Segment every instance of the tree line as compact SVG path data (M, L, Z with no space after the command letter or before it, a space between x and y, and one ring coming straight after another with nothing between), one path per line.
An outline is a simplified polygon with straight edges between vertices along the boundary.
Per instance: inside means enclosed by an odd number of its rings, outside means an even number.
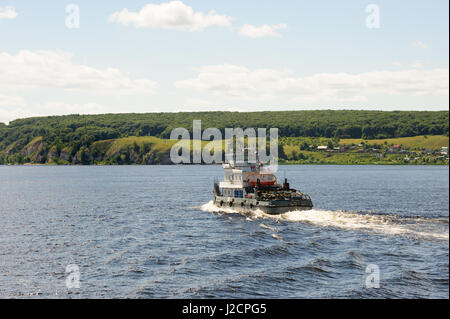
M74 115L27 118L13 121L6 125L0 122L0 154L4 157L18 152L35 138L42 137L45 148L49 150L53 147L59 150L69 147L74 155L83 147L89 148L94 142L132 136L152 136L167 139L174 128L183 127L192 132L192 120L202 120L202 130L211 127L221 129L223 136L226 128L278 128L280 137L313 137L378 139L383 138L406 137L422 135L448 135L449 129L449 111L432 111L360 111L346 110L338 111L324 110L317 111L232 112L197 112L130 114Z

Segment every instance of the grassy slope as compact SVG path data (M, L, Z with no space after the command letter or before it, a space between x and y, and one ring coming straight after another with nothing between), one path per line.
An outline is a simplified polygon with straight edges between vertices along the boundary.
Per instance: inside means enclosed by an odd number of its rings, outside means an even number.
M374 163L393 164L402 162L398 155L394 154L389 154L382 158L376 158L375 154L349 152L332 154L325 152L320 152L308 150L300 150L299 146L303 143L318 145L327 145L328 142L336 143L336 140L324 138L301 138L297 137L280 139L289 162L303 164L367 164ZM103 154L105 160L113 158L115 155L135 149L142 155L150 153L161 154L168 154L173 145L178 142L174 140L161 139L156 137L147 136L145 137L129 137L99 141L92 144L89 151L93 154ZM449 137L445 136L418 136L414 137L374 140L350 139L340 139L339 144L344 145L359 144L363 142L371 145L375 144L382 145L386 148L390 145L395 144L399 144L410 150L421 150L425 149L438 150L442 147L449 145ZM212 145L217 149L224 148L224 141L214 141ZM42 137L37 137L24 147L27 148L42 140ZM303 158L292 161L293 150L298 155L302 154ZM202 141L202 148L211 142L206 141ZM188 141L180 143L183 147L187 146ZM193 150L192 141L189 149ZM36 156L30 156L32 159ZM66 151L70 152L70 148Z
M176 143L180 143L179 145L184 148L194 149L192 141L179 141L159 138L150 136L144 137L130 137L106 140L96 142L90 147L90 151L93 153L105 154L107 158L113 158L116 154L120 154L125 151L137 148L140 153L147 153L149 152L163 154L169 154L171 149ZM209 146L214 149L219 149L222 145L222 141L215 141ZM206 141L201 141L202 149L211 142Z
M136 145L142 148L147 146L153 150L158 151L169 151L174 143L173 141L160 139L155 137L149 137L129 137L111 140L100 141L93 144L92 148L99 148L103 150L103 151L107 150L106 154L110 156L118 153L122 150L128 148L133 147Z
M335 147L337 140L322 138L284 138L284 151L288 160L280 162L294 164L449 164L445 159L438 159L433 155L421 155L421 159L415 160L405 161L407 155L395 154L391 154L384 152L392 145L398 144L402 145L402 149L406 149L409 151L419 151L424 150L439 151L443 146L449 147L449 137L445 136L419 136L415 137L371 140L353 139L340 139L339 145L357 145L363 142L368 145L381 145L380 154L372 153L369 151L357 152L358 146L357 147L342 153L338 152L325 152L311 151L319 145L326 145L331 141ZM312 150L300 150L300 146L304 143L312 146ZM410 155L414 158L417 155Z
M449 137L445 136L418 136L414 137L387 139L372 140L352 139L342 139L339 143L343 145L359 144L363 142L372 145L376 144L383 145L386 141L387 145L398 144L411 150L419 150L423 149L438 150L444 146L449 146ZM93 144L98 146L107 143L107 155L113 155L123 150L136 144L141 147L145 144L150 144L152 149L164 152L170 152L170 148L177 142L172 140L161 139L153 137L130 137L98 142ZM284 151L288 156L294 150L305 155L310 159L317 161L321 160L330 161L324 158L325 153L312 151L299 151L297 146L290 143L289 137L284 146ZM373 155L348 153L342 154L335 154L334 156L346 162L354 162L360 159L362 163L373 161ZM316 138L315 142L321 144L327 145L327 142L333 140L325 138ZM223 147L223 141L214 141L212 145L218 148ZM204 147L210 142L202 141L202 147ZM312 138L304 138L308 143L312 142ZM180 145L187 146L187 142L182 141ZM389 156L383 161L390 161ZM297 143L300 138L295 138ZM193 149L191 140L191 150Z
M374 144L383 145L385 142L389 145L393 144L393 145L397 144L401 145L406 148L413 150L428 149L432 150L436 150L441 149L441 147L449 147L449 137L441 135L437 135L435 136L426 136L406 137L402 138L380 139L369 140L357 139L341 139L339 144L344 145L359 144L363 142L370 145L376 145Z

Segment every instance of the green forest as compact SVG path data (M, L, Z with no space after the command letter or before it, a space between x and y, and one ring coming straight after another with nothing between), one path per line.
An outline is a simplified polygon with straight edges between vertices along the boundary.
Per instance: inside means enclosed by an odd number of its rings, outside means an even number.
M424 111L348 111L288 111L266 112L198 112L130 114L78 115L39 117L14 120L7 125L0 122L0 164L50 163L55 164L161 164L168 163L168 153L173 142L167 140L173 128L182 127L192 131L192 120L202 120L202 130L211 127L217 128L224 132L225 128L278 128L280 137L285 138L282 143L281 159L289 160L283 150L289 143L290 138L324 138L338 146L340 140L351 139L374 140L422 136L444 136L448 142L449 126L449 111L432 112ZM300 147L293 152L300 154Z

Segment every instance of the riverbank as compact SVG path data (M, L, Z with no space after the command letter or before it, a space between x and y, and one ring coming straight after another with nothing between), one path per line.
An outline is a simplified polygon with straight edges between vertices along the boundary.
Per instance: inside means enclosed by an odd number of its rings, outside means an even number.
M437 165L449 165L448 148L449 136L436 135L374 140L325 138L299 137L279 137L279 143L278 154L279 162L284 164L311 165ZM0 152L0 164L11 164L88 165L173 165L170 155L172 147L180 141L159 138L150 136L140 137L129 137L96 141L87 146L73 145L52 145L45 137L40 136L28 141L19 141L7 147L4 151ZM221 151L222 162L225 144L223 140L213 142L201 141L202 148L208 147L212 152ZM182 148L186 150L192 159L192 141L181 142Z

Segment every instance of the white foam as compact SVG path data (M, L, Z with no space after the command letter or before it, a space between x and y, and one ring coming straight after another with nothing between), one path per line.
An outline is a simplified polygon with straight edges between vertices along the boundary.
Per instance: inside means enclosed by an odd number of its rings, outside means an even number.
M279 215L268 215L258 209L250 214L254 219L259 218L268 218L293 222L309 223L310 224L323 227L331 227L345 230L368 231L373 231L384 234L410 236L443 240L449 240L448 227L438 227L436 220L423 218L412 218L405 222L400 217L392 215L385 215L365 214L354 212L313 209L305 211L293 211ZM204 211L211 212L219 212L235 214L239 212L229 208L219 208L211 201L200 208ZM266 225L261 223L261 227L271 229Z
M374 231L391 235L415 235L421 237L430 237L445 240L449 240L448 228L446 232L423 231L415 229L417 228L425 228L425 223L431 224L432 220L427 221L422 218L411 219L408 223L402 223L399 217L391 215L378 215L355 213L357 212L320 210L315 209L308 211L293 211L282 215L281 218L288 221L299 222L305 222L324 227L332 227L349 230Z
M282 237L276 234L272 234L272 237L278 240L283 241L284 241Z
M237 211L230 208L219 207L215 205L213 201L211 201L201 206L201 210L206 212L217 213L233 214L237 214L238 213Z
M268 226L263 223L261 223L260 226L267 229L278 232L278 229Z

